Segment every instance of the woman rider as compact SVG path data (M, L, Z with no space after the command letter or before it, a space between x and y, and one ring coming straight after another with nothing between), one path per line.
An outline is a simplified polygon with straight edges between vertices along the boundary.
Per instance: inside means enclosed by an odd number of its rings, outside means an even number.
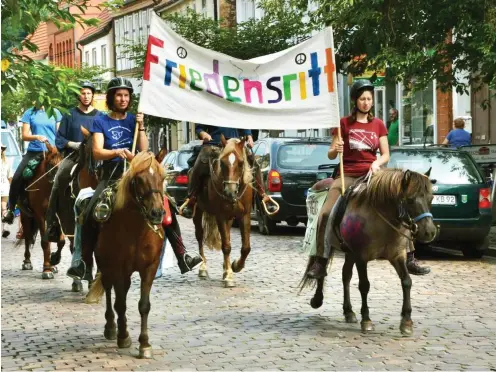
M370 171L375 174L380 168L389 161L389 150L386 125L379 119L374 117L371 111L373 104L373 96L374 86L367 80L358 80L351 86L350 97L354 105L350 116L341 119L340 123L343 140L337 138L337 129L333 130L333 139L328 154L329 159L335 159L339 153L343 153L344 183L346 188L354 184L358 178L365 175ZM341 176L338 172L336 179L332 184L325 202L320 212L317 230L317 246L316 259L307 274L310 278L319 279L327 275L326 270L329 252L324 252L325 228L330 214L334 205L341 194ZM407 266L410 273L420 275L427 274L431 269L419 266L413 256L413 252L408 252ZM381 155L378 160L376 154L378 148Z
M55 135L62 117L61 113L56 109L54 109L54 116L49 117L45 111L43 105L40 108L32 107L25 112L21 120L23 124L22 129L22 140L30 142L27 150L13 176L9 193L9 208L2 220L5 223L12 224L14 219L14 212L16 204L23 187L23 179L22 174L29 161L38 157L47 150L45 143L47 142L55 147Z
M115 77L110 81L107 88L106 103L110 111L107 115L101 114L96 117L91 126L90 131L93 137L93 153L94 159L103 161L102 170L102 175L93 196L85 209L85 220L83 224L81 237L85 244L80 247L76 245L76 250L85 247L94 247L97 241L98 225L93 221L91 214L100 194L110 183L114 183L120 178L124 171L125 160L131 161L135 156L131 152L136 125L138 125L137 149L141 151L148 151L148 139L145 132L143 114L139 112L136 116L128 112L132 101L133 86L128 79ZM92 262L93 252L87 252L83 252L83 261L78 260L78 254L73 259L72 265L68 270L67 275L75 279L82 279L85 274L86 262ZM183 262L178 262L182 273L190 270L202 262L200 257L190 257L182 250ZM175 232L180 236L180 231Z

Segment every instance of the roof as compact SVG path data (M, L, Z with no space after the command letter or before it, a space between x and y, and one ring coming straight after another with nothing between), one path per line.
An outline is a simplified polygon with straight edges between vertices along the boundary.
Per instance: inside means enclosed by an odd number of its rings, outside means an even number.
M96 39L100 36L105 35L110 31L113 17L109 9L106 9L100 13L97 17L100 21L98 25L89 27L83 34L78 42L80 44L84 45Z

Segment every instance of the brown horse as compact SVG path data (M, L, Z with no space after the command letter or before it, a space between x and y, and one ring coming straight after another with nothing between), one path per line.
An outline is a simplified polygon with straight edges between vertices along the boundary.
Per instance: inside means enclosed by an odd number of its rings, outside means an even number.
M48 204L54 177L56 171L55 167L59 164L62 159L62 155L57 151L56 147L46 143L47 151L42 154L43 158L37 168L32 179L27 182L26 192L27 206L20 204L21 214L21 222L24 234L25 250L22 270L32 270L31 257L30 249L34 245L38 230L43 237L46 228L45 223L45 216ZM50 264L50 243L42 240L41 243L44 255L42 279L53 279L54 275L57 271L55 266ZM65 241L62 235L58 244L58 248L61 249L64 245Z
M345 260L342 270L342 278L344 290L343 312L347 323L358 322L352 308L350 298L350 285L353 267L356 263L359 279L359 288L362 298L361 319L361 328L364 333L374 329L370 316L367 301L370 285L367 274L367 263L378 258L386 258L395 269L400 278L403 291L402 319L400 325L400 331L405 335L411 335L413 331L413 324L411 317L410 291L412 283L406 264L407 247L415 240L424 243L429 243L435 239L438 229L433 222L432 215L429 211L433 197L431 183L429 179L430 170L424 175L414 172L395 169L384 169L373 175L368 182L359 183L348 190L344 197L339 199L327 223L325 237L326 251L330 253L330 264L337 248L342 247L345 253ZM324 279L318 279L316 292L310 303L313 308L319 308L323 302L323 291ZM305 275L314 262L311 256L300 288L313 282Z
M96 171L96 165L92 155L92 138L86 130L82 128L86 138L80 145L76 158L77 164L71 175L66 175L65 179L72 178L73 180L68 187L60 187L58 194L58 210L56 211L62 230L63 234L69 238L70 242L70 251L73 252L74 248L75 220L74 206L76 198L80 190L89 187L95 189L98 182ZM57 251L51 254L51 264L56 265L61 261L61 253L63 246L59 246ZM82 291L82 285L81 280L74 279L72 285L72 292L78 292Z
M106 322L104 336L109 340L117 339L118 348L129 348L132 342L127 330L126 309L126 298L131 282L131 274L138 270L141 280L141 297L138 305L141 318L141 327L139 357L152 358L152 349L149 343L148 330L148 314L150 310L150 302L149 295L158 266L164 239L162 224L164 213L164 190L165 170L160 166L161 159L155 159L152 153L143 152L136 155L132 161L129 170L125 172L117 187L114 211L108 221L101 225L96 245L95 256L100 271L87 296L87 302L96 302L106 292ZM115 292L115 309L118 315L118 332L116 332L115 316L112 308L111 295L112 287Z
M246 259L250 252L251 213L253 190L251 183L253 178L245 150L245 140L233 139L226 140L222 135L221 140L223 147L220 151L218 158L210 161L210 175L205 188L199 192L195 213L193 218L196 238L198 242L200 254L203 260L199 270L199 277L207 278L206 258L204 252L204 244L213 249L221 249L224 255L223 278L225 287L234 287L233 272L239 272L244 268ZM230 263L231 244L230 231L234 216L240 223L240 229L242 241L241 258Z

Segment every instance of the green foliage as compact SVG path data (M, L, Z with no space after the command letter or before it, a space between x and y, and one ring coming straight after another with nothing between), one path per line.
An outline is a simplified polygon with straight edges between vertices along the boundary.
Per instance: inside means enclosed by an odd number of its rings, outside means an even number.
M19 53L27 50L35 53L39 48L25 37L35 32L41 22L51 21L61 30L71 29L78 23L87 26L96 25L100 20L93 18L84 20L83 15L89 5L89 0L72 0L64 1L64 6L60 6L59 1L47 0L2 0L2 62L8 61L9 67L2 68L1 79L2 100L9 102L7 111L2 104L2 114L12 120L18 112L33 104L45 106L47 113L51 114L54 107L64 110L73 99L75 93L79 92L78 82L82 78L91 79L103 71L96 69L74 69L57 67L33 60ZM74 9L83 14L76 14L70 9ZM12 107L13 103L17 103L17 107ZM113 4L115 0L108 3Z
M433 79L437 79L437 86L445 90L454 87L460 92L467 91L468 86L463 83L462 77L468 77L470 82L476 84L487 83L496 88L496 0L353 0L317 0L318 9L311 14L311 23L317 30L327 24L333 27L335 44L337 51L337 67L341 72L359 75L367 69L378 72L385 71L388 81L409 81L415 78L415 88L422 89ZM279 9L288 3L301 9L307 9L308 0L266 0L265 6L269 9ZM364 57L358 61L354 57Z

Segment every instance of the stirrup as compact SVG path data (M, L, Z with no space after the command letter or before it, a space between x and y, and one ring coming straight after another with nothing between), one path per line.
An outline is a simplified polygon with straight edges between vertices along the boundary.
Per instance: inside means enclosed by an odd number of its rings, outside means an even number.
M262 197L262 205L266 214L269 216L276 214L279 211L280 207L278 203L270 196L266 194L263 194ZM276 208L271 212L270 213L267 207L267 201L268 201Z

